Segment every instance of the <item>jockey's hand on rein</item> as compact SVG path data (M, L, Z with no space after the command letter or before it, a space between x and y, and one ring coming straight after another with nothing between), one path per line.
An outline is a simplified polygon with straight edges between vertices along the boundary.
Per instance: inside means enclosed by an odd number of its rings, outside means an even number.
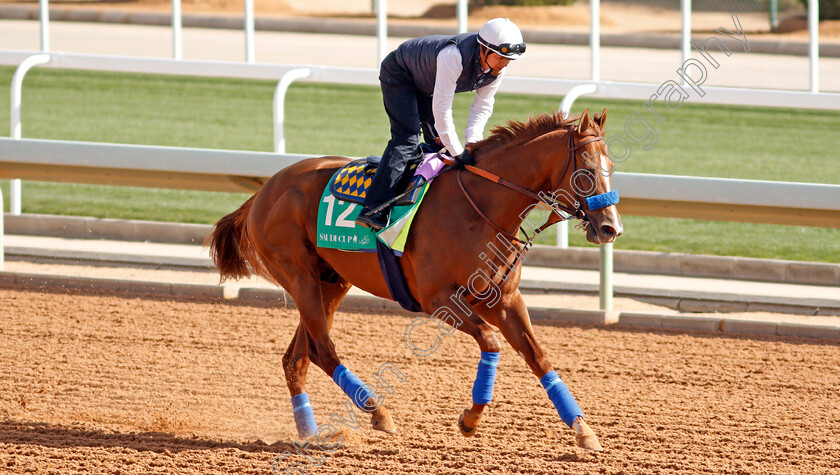
M469 150L465 149L462 153L454 157L455 161L454 168L462 168L466 165L474 165L474 157Z

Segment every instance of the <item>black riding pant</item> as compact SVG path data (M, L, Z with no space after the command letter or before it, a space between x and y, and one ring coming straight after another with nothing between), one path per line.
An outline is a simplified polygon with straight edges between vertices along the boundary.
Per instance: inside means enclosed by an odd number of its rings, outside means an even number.
M428 122L434 129L434 119L432 109L432 96L418 91L413 85L391 84L381 81L381 87L385 109L390 121L391 129L391 138L383 154L379 165L366 195L364 206L374 208L389 200L405 187L410 177L403 177L407 166L411 161L422 159L422 153L420 148L421 122ZM434 140L434 137L426 137L427 140Z

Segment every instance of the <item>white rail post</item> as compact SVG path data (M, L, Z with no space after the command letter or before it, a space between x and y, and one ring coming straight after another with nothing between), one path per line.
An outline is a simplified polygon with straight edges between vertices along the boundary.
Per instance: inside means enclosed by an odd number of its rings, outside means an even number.
M288 88L292 82L298 79L305 78L311 75L311 70L308 68L297 68L289 71L281 78L276 87L273 100L274 130L274 152L280 154L285 154L284 117L285 98Z
M48 0L39 0L39 5L40 33L41 49L44 53L50 50L49 39L49 4Z
M564 114L569 115L572 106L576 99L582 95L594 93L597 89L597 85L593 84L586 84L573 87L564 97L559 107ZM569 247L568 237L569 235L569 225L568 221L563 221L557 224L557 247L565 249Z
M599 291L599 302L601 310L612 310L613 306L613 244L609 243L600 245L599 274L600 274ZM565 96L560 105L560 110L568 114L575 100L583 94L590 94L597 91L597 84L585 84L573 87ZM557 246L561 248L568 248L568 221L559 222L557 233L558 239Z
M0 272L4 271L4 208L4 204L2 188L0 188Z
M458 26L458 34L467 32L468 28L468 9L467 0L457 0L457 11L456 11Z
M20 139L22 135L21 117L22 89L23 80L27 72L36 65L48 63L52 58L49 54L43 53L27 57L23 60L14 73L11 87L10 138L15 139ZM21 188L22 184L20 179L14 179L10 181L10 214L15 215L21 215Z
M600 0L590 0L590 79L593 81L600 81Z
M245 23L244 27L245 29L246 59L246 63L254 63L254 9L253 0L244 0L245 13L244 11Z
M378 60L377 65L379 65L385 57L387 53L387 4L386 0L376 0L377 31L378 49Z
M613 309L613 296L614 292L613 283L613 243L600 244L599 276L600 274L599 289L599 299L600 309L609 311Z
M690 48L691 34L691 12L692 4L691 0L681 0L681 54L682 60L681 64L684 64L691 56ZM683 85L685 85L686 78L683 78Z
M173 58L177 60L182 59L182 23L181 4L181 0L172 0L172 19L173 51Z
M819 23L818 18L819 8L817 0L808 0L807 8L809 36L809 51L810 73L810 93L819 93L819 32L818 34Z

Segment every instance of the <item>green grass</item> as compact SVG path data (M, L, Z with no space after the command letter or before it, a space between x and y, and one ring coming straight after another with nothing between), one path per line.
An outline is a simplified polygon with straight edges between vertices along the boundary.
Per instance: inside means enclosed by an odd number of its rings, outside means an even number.
M266 81L121 74L35 68L26 77L23 98L23 137L33 138L266 151L272 150L272 99L275 83ZM840 163L835 159L840 112L741 107L725 107L689 102L675 111L658 107L665 123L656 125L659 140L648 151L634 142L630 159L616 166L617 171L840 184ZM616 248L840 262L840 231L830 229L624 216L625 231ZM378 88L297 83L288 90L286 113L287 152L360 156L381 152L390 135ZM23 186L23 212L202 223L211 223L243 203L245 194L27 182ZM548 111L558 107L561 97L499 94L490 126ZM645 115L640 102L583 98L576 101L575 110L608 108L607 136L623 133L624 122L636 112ZM9 131L9 86L14 68L0 68L0 131ZM458 129L463 130L471 94L456 96L455 112ZM572 232L571 245L586 245L581 234ZM0 186L8 197L8 181L0 181Z

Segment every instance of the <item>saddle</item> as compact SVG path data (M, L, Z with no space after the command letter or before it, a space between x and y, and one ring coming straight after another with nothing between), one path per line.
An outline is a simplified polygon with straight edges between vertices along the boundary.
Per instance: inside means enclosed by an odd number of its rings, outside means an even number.
M381 161L381 156L372 155L365 158L353 160L338 170L334 175L329 185L329 190L331 194L340 200L362 205L366 196L366 192ZM397 196L403 194L408 190L419 190L418 186L424 182L414 177L416 169L423 161L423 155L418 159L410 161L406 167ZM409 193L398 200L393 204L397 206L410 205L415 203L417 199L417 193ZM421 148L424 153L434 152L431 148L422 143Z

